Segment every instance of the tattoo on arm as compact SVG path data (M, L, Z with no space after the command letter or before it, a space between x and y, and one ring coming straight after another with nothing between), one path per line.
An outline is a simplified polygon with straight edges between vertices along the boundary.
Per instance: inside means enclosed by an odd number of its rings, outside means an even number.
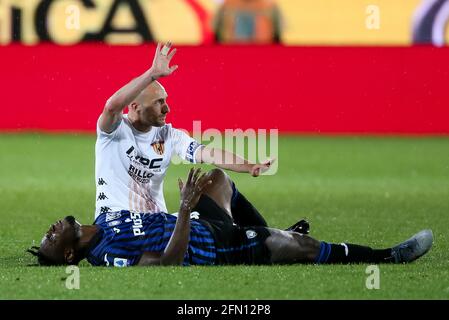
M115 131L118 127L120 125L121 119L116 119L116 121L112 123L111 128L112 131Z

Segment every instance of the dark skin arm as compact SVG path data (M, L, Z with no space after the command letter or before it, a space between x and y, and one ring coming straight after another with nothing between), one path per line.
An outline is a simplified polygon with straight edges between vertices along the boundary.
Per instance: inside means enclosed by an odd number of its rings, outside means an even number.
M205 187L212 182L212 181L203 174L200 177L200 169L195 170L192 168L189 173L186 183L184 184L181 179L178 179L181 199L180 208L174 230L166 247L163 253L153 252L144 252L144 253L138 263L139 266L166 265L182 265L188 247L190 231L190 214L192 209L197 204L202 193Z

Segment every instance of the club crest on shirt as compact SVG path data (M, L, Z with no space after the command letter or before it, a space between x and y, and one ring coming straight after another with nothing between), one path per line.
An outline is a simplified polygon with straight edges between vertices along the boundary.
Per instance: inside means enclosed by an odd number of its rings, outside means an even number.
M164 151L164 141L159 140L159 141L154 142L150 145L152 146L155 153L159 155L163 155Z
M247 230L246 233L247 238L250 239L254 238L258 235L257 234L255 231L251 230Z
M106 216L105 222L107 222L117 219L121 217L121 212L108 212L107 211Z

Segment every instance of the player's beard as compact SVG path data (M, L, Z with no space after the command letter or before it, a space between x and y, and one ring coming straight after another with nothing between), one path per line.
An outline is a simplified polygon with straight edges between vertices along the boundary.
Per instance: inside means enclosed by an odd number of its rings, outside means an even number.
M166 116L160 116L159 119L160 126L164 126L166 123Z
M157 116L152 122L152 126L157 127L161 127L165 125L166 123L166 115L160 114L162 115Z

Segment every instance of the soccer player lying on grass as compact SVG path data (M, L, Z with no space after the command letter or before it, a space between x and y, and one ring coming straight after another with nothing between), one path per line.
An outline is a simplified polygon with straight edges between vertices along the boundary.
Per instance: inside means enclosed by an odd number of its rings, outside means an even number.
M369 247L346 243L334 244L316 240L307 235L296 232L258 226L252 227L245 227L234 224L230 210L235 189L231 180L221 169L215 169L200 176L200 170L191 169L185 184L179 179L180 201L178 217L164 213L143 214L126 211L101 214L96 220L94 225L81 225L71 216L59 221L52 225L43 238L40 248L35 247L29 251L38 257L39 265L54 265L77 264L85 258L94 266L114 266L189 265L264 264L324 263L398 263L411 262L428 252L432 246L433 236L431 230L424 230L398 245L387 249L373 249Z

